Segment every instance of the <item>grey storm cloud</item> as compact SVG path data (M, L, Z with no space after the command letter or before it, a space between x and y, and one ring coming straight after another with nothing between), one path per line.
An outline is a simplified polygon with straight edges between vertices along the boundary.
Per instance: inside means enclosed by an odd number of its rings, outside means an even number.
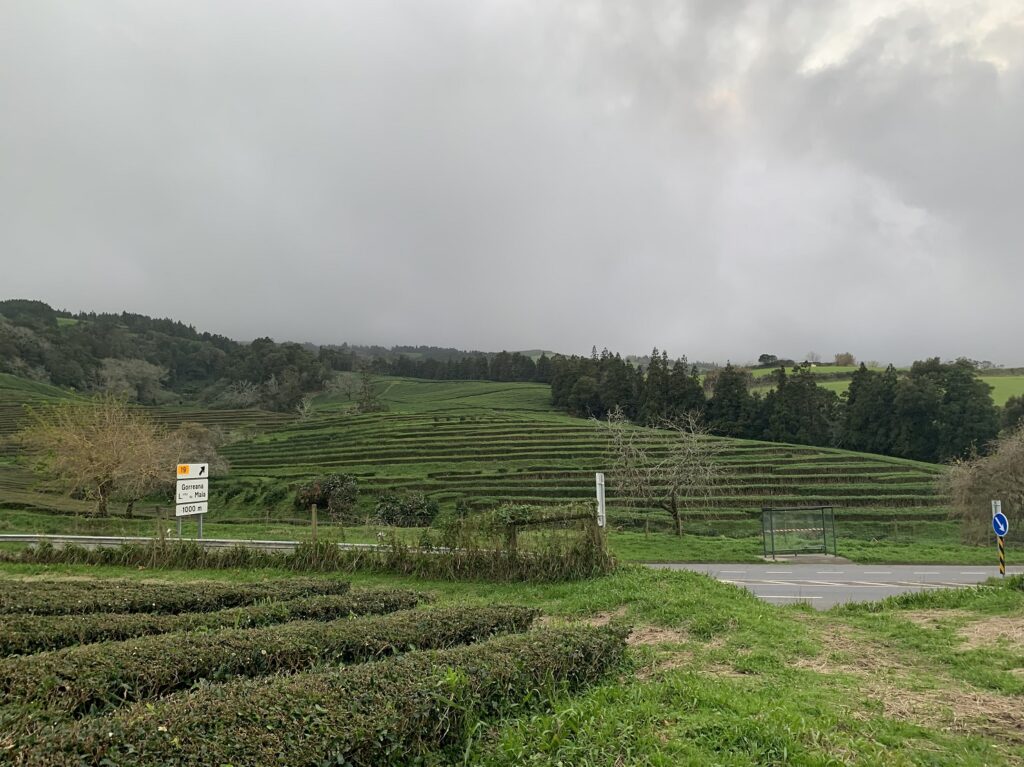
M716 360L849 351L866 358L903 362L935 354L1022 363L1020 292L1024 284L1021 180L1024 176L1024 9L1018 0L924 0L608 2L473 0L402 1L11 0L0 5L0 297L36 297L61 307L165 315L242 339L262 335L315 342L400 343L587 351L592 344L637 353L655 344L677 355Z

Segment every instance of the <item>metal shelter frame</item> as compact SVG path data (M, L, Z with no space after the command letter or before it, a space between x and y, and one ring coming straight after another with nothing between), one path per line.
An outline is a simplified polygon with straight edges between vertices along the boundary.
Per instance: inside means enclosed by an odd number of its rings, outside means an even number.
M779 555L820 554L837 555L834 510L833 506L810 506L806 507L762 507L762 535L764 556L775 558ZM808 539L792 534L814 533L814 537ZM820 532L820 544L816 539ZM786 519L795 520L791 523L787 523ZM793 527L800 524L804 527Z

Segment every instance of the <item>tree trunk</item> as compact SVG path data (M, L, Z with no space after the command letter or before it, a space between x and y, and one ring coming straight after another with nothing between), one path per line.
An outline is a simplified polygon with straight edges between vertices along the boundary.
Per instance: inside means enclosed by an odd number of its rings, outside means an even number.
M134 499L130 499L127 503L125 511L125 518L133 518L133 513L134 509L135 501Z
M670 512L675 524L676 535L680 537L683 535L683 531L681 515L678 506L677 495L672 492L670 499L671 508Z
M108 506L110 491L110 486L108 482L100 482L97 488L97 510L96 515L99 517L108 517Z

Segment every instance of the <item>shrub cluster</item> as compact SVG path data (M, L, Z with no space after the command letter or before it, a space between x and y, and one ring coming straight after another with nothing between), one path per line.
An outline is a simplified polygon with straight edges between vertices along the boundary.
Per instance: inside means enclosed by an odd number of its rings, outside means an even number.
M128 613L165 613L204 612L257 603L266 600L281 600L316 595L339 595L349 592L350 583L330 579L292 578L260 583L236 583L192 581L187 584L142 582L122 579L56 580L22 581L0 587L0 614L25 613L41 615L66 615L103 612Z
M68 727L36 734L11 751L13 763L22 767L66 767L71 765L100 764L128 767L159 764L190 765L328 764L355 767L430 763L459 761L477 721L548 704L556 693L593 684L622 662L625 632L609 628L580 627L532 632L450 650L412 653L381 662L255 681L247 680L203 687L149 704L139 704L103 717L84 719Z
M356 478L350 475L336 473L319 478L298 487L295 494L294 504L297 509L308 510L315 503L320 510L327 512L330 517L340 520L345 518L354 508L358 494L358 484Z
M375 508L376 519L379 524L398 527L428 527L439 512L440 508L438 503L422 494L410 494L402 495L387 493L380 496Z
M205 633L164 634L119 642L106 642L0 660L0 706L29 704L79 715L134 701L148 700L191 686L201 680L221 681L233 677L249 677L295 672L322 663L346 663L366 661L416 648L443 648L472 642L499 633L525 631L538 613L529 607L492 607L402 611L390 615L340 619L328 622L299 621L256 629L228 629Z
M266 626L296 620L331 620L354 615L384 614L414 607L423 597L411 590L354 590L344 595L325 595L239 607L203 613L157 614L129 613L92 613L80 615L44 615L16 614L7 616L0 624L0 656L31 653L104 641L115 641L171 632Z

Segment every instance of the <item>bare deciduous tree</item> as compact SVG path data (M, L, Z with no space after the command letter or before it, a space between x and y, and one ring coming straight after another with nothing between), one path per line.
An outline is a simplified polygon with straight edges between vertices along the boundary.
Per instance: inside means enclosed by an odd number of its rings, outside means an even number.
M96 503L96 516L108 516L111 499L121 499L127 502L126 513L130 516L137 500L174 485L174 465L180 462L207 462L225 472L227 467L216 452L219 435L201 424L187 423L172 431L156 423L139 408L131 406L122 399L108 395L90 400L68 400L30 412L30 423L20 434L21 440L29 452L37 457L42 469L53 476L71 492L78 492Z
M991 538L991 500L1001 500L1003 511L1011 521L1011 531L1024 523L1024 424L997 440L991 453L983 458L954 462L945 480L951 495L954 516L961 520L963 535L968 541L981 542Z
M80 492L95 502L97 516L107 516L109 502L115 495L133 498L140 498L171 477L170 468L176 460L175 445L166 429L153 422L140 409L129 406L124 400L109 395L86 401L68 400L30 412L30 425L20 433L22 441L28 450L36 454L42 467L54 476L72 492Z
M312 397L304 396L296 407L296 411L301 421L306 421L312 414L314 409Z
M609 472L617 495L641 500L645 505L664 509L672 517L676 534L681 536L683 509L701 502L708 503L716 485L721 483L724 473L719 457L724 447L723 441L710 436L695 414L688 414L676 419L663 421L660 427L670 435L663 444L665 452L656 456L649 450L649 432L629 424L620 409L614 409L605 421L596 421L609 437L611 464Z

